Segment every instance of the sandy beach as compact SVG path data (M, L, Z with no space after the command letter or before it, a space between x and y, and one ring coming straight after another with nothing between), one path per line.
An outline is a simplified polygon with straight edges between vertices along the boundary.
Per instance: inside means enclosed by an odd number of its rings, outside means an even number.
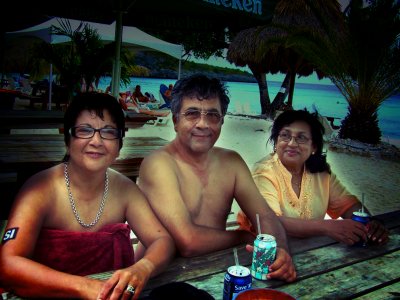
M327 150L327 158L333 171L347 188L352 193L361 199L362 192L365 194L365 205L373 215L400 209L400 161L395 162L352 154L336 152L331 150ZM243 158L250 168L261 158L272 151L272 145L266 146L266 142L269 136L272 121L239 116L227 115L224 122L219 140L217 141L216 146L232 149L238 152ZM162 126L146 125L140 128L135 129L131 129L127 132L127 136L158 136L167 140L172 140L175 136L172 119L167 124ZM400 146L399 141L390 141L398 147ZM234 204L233 211L237 211L238 207Z

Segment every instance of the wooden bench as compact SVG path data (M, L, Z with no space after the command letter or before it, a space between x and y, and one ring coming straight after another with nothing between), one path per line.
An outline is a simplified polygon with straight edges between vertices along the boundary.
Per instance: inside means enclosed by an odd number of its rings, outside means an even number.
M19 134L17 135L0 135L0 189L2 190L0 219L6 219L8 215L11 204L14 199L16 194L22 185L29 177L38 172L60 163L64 157L66 149L62 135L54 134L28 135ZM165 145L169 141L156 137L125 137L123 146L120 152L120 156L111 167L135 181L139 173L140 165L144 157L153 151Z
M0 133L5 134L10 134L12 129L58 129L59 133L63 133L64 121L64 112L56 110L49 111L49 110L36 111L32 110L0 110ZM132 115L126 118L125 123L126 130L142 127L145 124L150 121L156 121L158 117L137 113L139 114Z

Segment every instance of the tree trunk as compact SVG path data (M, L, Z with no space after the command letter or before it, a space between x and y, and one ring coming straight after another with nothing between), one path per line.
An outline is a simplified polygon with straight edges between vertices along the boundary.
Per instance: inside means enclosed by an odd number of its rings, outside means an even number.
M289 93L290 75L288 72L285 76L284 80L279 91L275 97L271 105L271 113L275 113L276 110L282 110L284 106L284 102L286 98Z
M361 110L349 104L348 113L341 123L341 126L339 130L339 137L343 139L348 139L357 140L364 143L373 144L380 144L381 132L378 125L377 107L374 109L372 108L368 110Z
M289 96L288 98L287 109L293 109L293 100L294 90L295 82L296 72L290 71L288 73L290 77L289 88Z
M252 68L250 65L249 67L257 81L259 87L260 101L261 111L261 115L268 116L268 114L270 110L270 101L267 82L265 73L257 71L256 68Z

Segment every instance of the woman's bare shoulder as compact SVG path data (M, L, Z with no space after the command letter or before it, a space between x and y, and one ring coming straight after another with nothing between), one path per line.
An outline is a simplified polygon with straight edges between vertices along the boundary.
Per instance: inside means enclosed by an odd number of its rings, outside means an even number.
M37 213L41 212L45 214L46 211L51 210L51 208L55 206L55 202L54 202L65 189L65 183L63 173L63 168L60 164L55 166L41 171L35 174L25 181L25 182L17 193L13 206L17 208L29 207L33 212L33 208Z

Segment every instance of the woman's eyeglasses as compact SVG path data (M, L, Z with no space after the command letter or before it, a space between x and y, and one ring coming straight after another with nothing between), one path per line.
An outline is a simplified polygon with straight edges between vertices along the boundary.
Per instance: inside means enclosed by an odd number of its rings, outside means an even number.
M109 140L117 139L121 137L122 136L121 131L121 130L114 128L106 128L108 127L96 129L88 126L76 126L71 128L70 129L70 133L73 137L77 138L86 139L92 138L95 134L97 132L99 132L101 138Z
M187 121L196 122L200 120L203 114L205 118L208 123L215 124L219 123L221 121L222 115L215 111L204 111L192 109L190 109L180 114L184 116Z
M306 135L301 134L298 136L293 136L286 132L285 132L278 134L279 139L284 142L288 142L289 143L292 139L293 138L297 144L304 144L306 143L311 139L305 136Z

